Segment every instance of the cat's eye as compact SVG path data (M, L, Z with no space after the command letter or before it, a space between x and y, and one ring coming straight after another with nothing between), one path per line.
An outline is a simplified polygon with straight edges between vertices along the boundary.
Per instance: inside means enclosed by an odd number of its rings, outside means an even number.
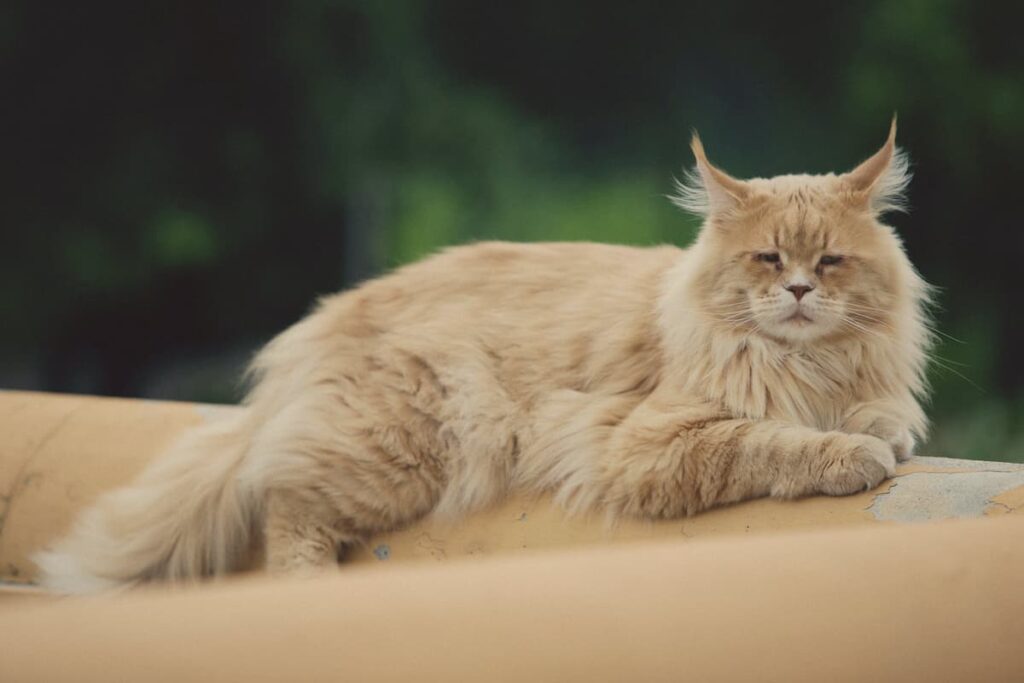
M838 255L822 255L818 263L823 266L827 266L836 265L843 261L843 257Z
M780 254L777 252L764 252L756 254L755 259L762 262L771 263L779 263L781 260Z

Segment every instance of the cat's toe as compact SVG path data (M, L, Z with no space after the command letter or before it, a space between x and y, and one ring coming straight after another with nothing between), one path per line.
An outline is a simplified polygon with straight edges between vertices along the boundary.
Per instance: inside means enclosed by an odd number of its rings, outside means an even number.
M874 488L895 472L896 456L892 447L886 442L873 436L861 435L849 435L844 446L824 468L821 478L821 492L831 495L849 495Z
M902 429L886 440L892 447L897 462L902 462L913 455L913 437L908 429Z
M868 432L869 435L874 436L886 442L890 446L897 461L900 462L907 460L913 453L915 444L915 440L910 430L895 424L881 423L877 423L877 428Z

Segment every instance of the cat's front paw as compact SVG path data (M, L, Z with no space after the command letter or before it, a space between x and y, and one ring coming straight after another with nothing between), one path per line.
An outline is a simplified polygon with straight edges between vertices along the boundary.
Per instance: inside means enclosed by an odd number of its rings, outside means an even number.
M905 427L895 420L885 417L879 417L874 420L863 433L885 441L891 448L897 460L901 462L906 460L912 455L915 444L915 440L910 430Z
M872 489L895 472L896 457L890 444L876 437L862 434L843 435L841 442L830 444L821 455L825 460L819 483L821 492L830 495L847 495Z
M915 439L912 432L901 421L875 410L862 410L853 415L842 427L842 431L852 434L863 434L875 437L889 444L898 462L908 459L913 454Z

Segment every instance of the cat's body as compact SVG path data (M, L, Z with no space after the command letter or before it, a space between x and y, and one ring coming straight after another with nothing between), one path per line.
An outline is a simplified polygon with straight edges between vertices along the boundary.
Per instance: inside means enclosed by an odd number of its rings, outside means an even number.
M66 591L95 590L157 578L185 579L236 568L252 538L264 538L269 569L300 571L332 564L342 547L377 531L398 527L430 513L453 517L490 505L511 491L551 492L571 510L656 518L691 514L711 506L766 495L848 494L878 484L924 433L925 419L918 405L928 337L920 309L926 290L890 230L874 220L880 205L894 197L892 136L885 149L848 176L791 177L742 183L720 173L697 146L708 222L692 248L635 248L588 244L485 244L455 248L321 302L316 311L269 343L253 363L254 386L240 418L196 432L150 468L134 486L108 495L84 516L71 536L40 560L47 584Z

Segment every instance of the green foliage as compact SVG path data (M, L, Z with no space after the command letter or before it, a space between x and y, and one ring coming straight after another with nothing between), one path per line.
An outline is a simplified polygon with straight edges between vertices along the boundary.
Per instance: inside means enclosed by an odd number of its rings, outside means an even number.
M396 265L420 258L444 246L477 239L525 241L600 241L647 246L668 243L685 244L692 240L698 225L693 218L680 215L662 195L669 184L666 180L638 175L624 178L567 179L555 176L547 179L511 177L498 188L493 188L492 201L483 206L456 184L448 180L426 176L416 176L404 179L398 192L398 210L394 221L389 265Z
M689 128L700 129L713 159L739 176L843 170L879 145L893 110L900 114L900 140L916 163L911 215L893 219L925 278L943 287L937 326L963 343L943 339L933 373L935 449L946 454L1024 460L1024 318L1018 314L1017 255L1024 250L1015 204L1024 150L1024 52L1017 34L1024 6L956 0L898 0L682 3L522 2L315 0L299 3L183 3L155 9L135 3L32 3L23 0L0 5L0 74L10 106L0 108L9 178L0 185L4 240L0 253L0 355L35 358L39 387L121 393L159 391L153 377L183 357L251 346L300 316L315 296L454 243L483 239L687 243L698 226L663 198L688 158ZM213 379L195 396L227 395Z
M210 264L216 259L218 247L214 230L207 220L197 214L180 211L168 211L158 215L150 229L145 233L146 245L146 252L150 260L160 268L178 268Z

